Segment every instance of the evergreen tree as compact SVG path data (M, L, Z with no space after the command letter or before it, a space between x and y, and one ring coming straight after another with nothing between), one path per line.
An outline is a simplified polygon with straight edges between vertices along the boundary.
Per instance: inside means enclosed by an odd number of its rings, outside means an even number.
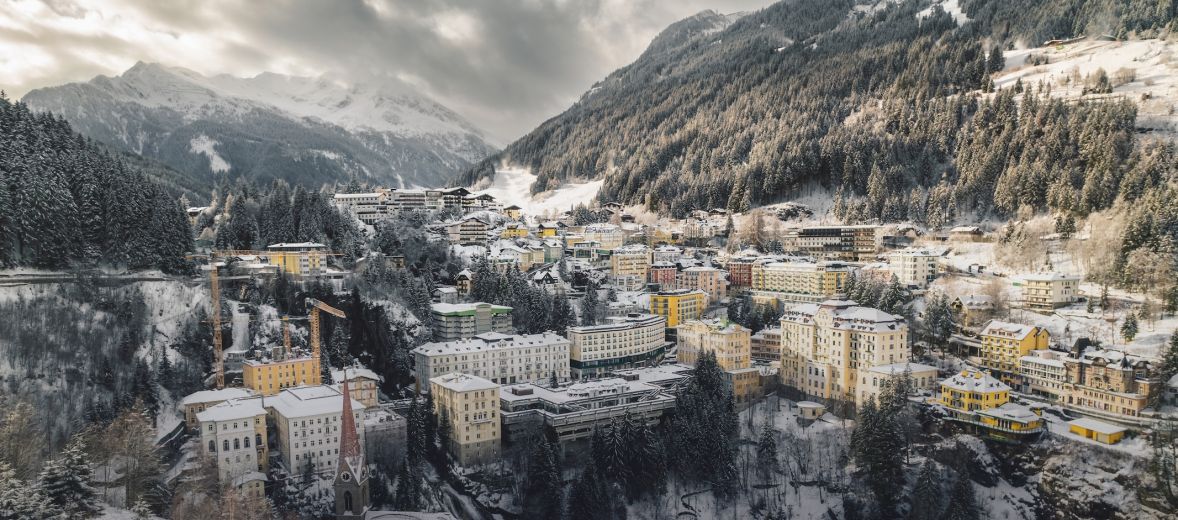
M876 499L882 517L894 517L899 494L904 484L903 470L904 450L903 433L897 421L894 410L890 407L881 408L872 400L866 403L861 411L851 438L851 449L861 468L868 485Z
M770 478L778 467L776 439L771 425L767 419L765 423L762 427L762 431L757 446L757 465L758 473L763 477Z
M598 294L598 288L596 282L590 280L585 287L585 295L582 300L581 305L581 326L587 326L596 325L599 311Z
M399 472L397 478L397 483L393 501L395 509L403 511L417 511L421 509L423 500L420 478L415 472L411 470L409 464L403 464Z
M1164 384L1178 374L1178 332L1174 332L1170 337L1169 341L1162 356L1162 360L1159 367L1159 372L1161 376L1161 380Z
M96 491L91 484L91 468L85 456L84 446L79 440L70 443L58 458L47 463L38 477L38 486L53 508L60 511L66 518L91 518L97 516L102 510Z
M15 472L7 462L0 460L0 520L46 520L60 518L60 514L36 486L30 485L17 478Z
M739 479L736 466L737 444L739 425L732 397L725 383L723 373L716 361L714 353L707 352L699 358L692 377L679 394L671 424L671 441L672 464L681 476L690 481L710 484L718 496L727 497L735 493Z
M930 460L926 460L919 473L910 497L910 508L907 520L939 520L944 509L944 503L940 481L940 476L934 463Z
M557 519L563 516L563 481L555 450L560 448L551 445L545 435L539 434L535 438L528 456L526 477L523 492L522 503L523 517L528 518L546 518Z
M447 408L443 408L440 416L438 420L438 428L437 432L442 460L445 463L452 442L453 434L453 429Z
M979 520L981 516L981 510L974 490L974 486L966 471L960 471L950 493L948 505L942 518L946 520Z
M1137 318L1132 312L1128 312L1125 318L1120 331L1122 336L1126 342L1131 342L1139 332Z

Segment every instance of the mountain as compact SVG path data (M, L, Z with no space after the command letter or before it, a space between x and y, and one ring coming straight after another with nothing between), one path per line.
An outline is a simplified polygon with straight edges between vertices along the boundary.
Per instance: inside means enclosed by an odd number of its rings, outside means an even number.
M400 85L344 84L325 77L313 78L264 73L248 79L224 75L208 77L186 69L140 62L117 77L98 76L91 81L33 90L21 99L34 110L49 111L67 118L80 133L114 147L160 161L209 185L218 174L264 182L279 178L312 187L353 178L396 186L441 186L472 163L495 151L480 131L453 111Z
M456 184L482 186L501 166L523 168L535 175L534 194L589 180L603 181L597 199L644 205L649 209L679 217L696 208L725 207L737 211L785 200L813 190L825 190L834 201L836 216L851 221L907 219L939 226L964 214L1010 217L1021 208L1083 213L1108 207L1121 196L1122 178L1134 177L1145 138L1135 135L1135 95L1065 102L1050 94L1048 86L1014 84L994 94L993 78L1005 71L1004 53L1078 35L1152 38L1164 33L1175 19L1175 5L1143 0L930 0L828 1L785 0L735 20L707 11L669 26L638 59L592 86L573 106L463 173ZM1097 73L1073 79L1091 93L1110 91L1111 69L1101 84Z

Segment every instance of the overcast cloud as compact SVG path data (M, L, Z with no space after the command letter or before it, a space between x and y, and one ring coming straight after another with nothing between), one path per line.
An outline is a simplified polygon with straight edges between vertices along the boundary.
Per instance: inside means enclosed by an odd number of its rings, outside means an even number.
M265 71L302 75L326 75L348 81L401 80L467 117L502 144L510 141L566 108L595 81L636 58L660 29L706 8L725 13L762 8L773 0L462 0L0 0L0 86L16 99L33 88L87 80L98 74L117 75L139 60L189 68L205 74L249 76Z

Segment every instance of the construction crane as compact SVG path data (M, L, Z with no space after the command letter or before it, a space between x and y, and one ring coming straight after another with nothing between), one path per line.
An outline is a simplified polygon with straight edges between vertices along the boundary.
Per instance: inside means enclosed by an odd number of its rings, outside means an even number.
M320 347L321 343L320 332L320 321L319 314L321 310L330 314L338 318L345 319L346 315L344 312L314 298L306 298L306 304L309 308L310 322L310 339L312 346L313 359L320 360Z

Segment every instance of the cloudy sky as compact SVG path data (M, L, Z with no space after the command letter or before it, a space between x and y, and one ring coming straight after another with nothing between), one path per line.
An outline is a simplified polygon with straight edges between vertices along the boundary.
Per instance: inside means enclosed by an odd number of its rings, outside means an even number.
M0 87L15 99L34 88L90 79L98 74L117 75L139 60L189 68L202 73L251 76L263 71L303 75L326 74L345 81L371 81L390 78L411 84L474 122L503 144L563 110L596 80L635 59L658 32L673 22L708 8L724 13L759 9L773 0L88 0L0 0Z

